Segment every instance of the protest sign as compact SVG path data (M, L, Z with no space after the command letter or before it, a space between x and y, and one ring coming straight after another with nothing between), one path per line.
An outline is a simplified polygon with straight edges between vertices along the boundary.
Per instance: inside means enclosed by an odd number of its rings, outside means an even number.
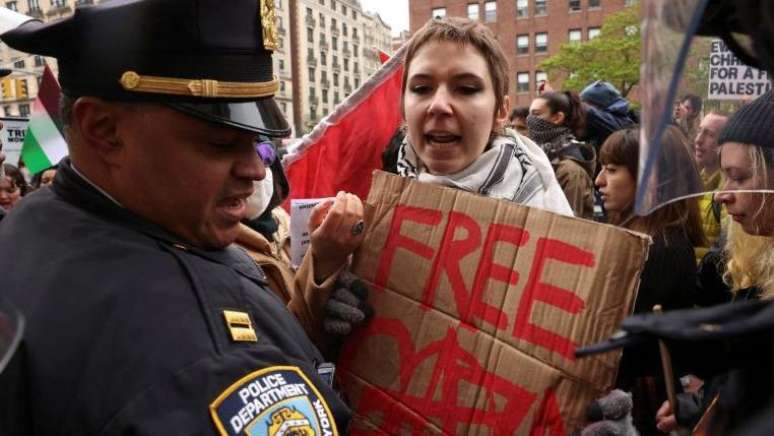
M27 129L28 119L24 118L0 118L3 125L2 130L0 130L0 141L2 141L2 150L6 156L6 163L12 164L18 166L20 156L25 134Z
M630 313L650 238L611 226L565 216L377 172L368 199L368 231L353 264L354 272L372 285L370 300L376 315L345 343L339 362L340 381L355 413L352 429L360 434L569 434L581 425L586 405L612 387L621 353L608 353L577 361L572 353L576 347L608 339L626 315Z
M711 42L709 69L708 99L721 100L733 100L754 99L771 89L771 83L767 72L748 66L738 59L721 39L716 39Z

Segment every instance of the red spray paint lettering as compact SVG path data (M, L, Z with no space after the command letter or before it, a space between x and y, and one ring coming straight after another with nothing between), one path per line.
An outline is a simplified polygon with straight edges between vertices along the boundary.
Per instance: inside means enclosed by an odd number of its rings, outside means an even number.
M471 324L475 318L489 323L501 330L508 329L509 314L485 302L483 296L486 284L490 279L516 285L521 277L519 271L494 263L494 251L496 242L507 242L518 247L526 245L529 240L529 232L518 227L495 223L489 225L471 292L466 287L459 264L461 260L481 247L481 230L478 223L468 215L457 211L449 212L441 243L437 252L433 247L403 235L400 231L403 223L408 221L427 226L438 226L443 218L442 211L410 206L398 205L395 210L390 227L390 234L378 263L375 284L379 289L386 286L397 249L401 248L428 260L433 259L429 277L424 288L422 301L428 309L433 305L441 273L445 273L450 283L459 317L464 324ZM590 267L594 266L594 254L570 244L550 238L538 238L536 252L526 285L514 318L513 336L547 349L573 361L574 341L529 322L535 301L555 306L571 314L578 314L585 306L584 300L568 290L542 282L541 277L546 262L551 259L571 265ZM458 229L465 229L466 235L461 239L454 239Z

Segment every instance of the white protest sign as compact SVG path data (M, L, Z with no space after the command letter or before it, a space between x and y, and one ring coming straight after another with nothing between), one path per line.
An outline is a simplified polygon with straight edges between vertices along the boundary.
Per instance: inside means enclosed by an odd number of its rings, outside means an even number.
M0 132L0 141L2 141L2 150L6 156L5 162L17 166L21 155L21 151L28 124L28 119L24 118L0 118L2 122L3 126Z
M708 99L721 100L731 100L754 99L771 89L771 82L767 72L748 66L736 57L722 40L718 39L712 41L710 50Z
M313 208L320 203L333 198L320 198L316 199L291 199L290 237L291 245L291 265L294 269L299 267L308 248L311 242L311 237L309 231L309 224Z

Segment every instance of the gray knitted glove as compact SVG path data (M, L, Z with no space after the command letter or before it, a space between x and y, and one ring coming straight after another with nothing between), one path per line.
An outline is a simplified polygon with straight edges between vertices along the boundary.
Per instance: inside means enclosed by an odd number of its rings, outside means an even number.
M588 421L592 422L581 431L580 436L640 436L633 424L631 413L633 405L631 394L625 392L621 390L617 389L612 391L605 396L594 401L588 406L586 413Z
M345 336L350 334L354 327L359 325L372 316L373 310L367 302L368 288L364 282L349 272L343 272L337 281L333 292L325 307L325 317L323 323L324 328L327 333L339 336Z

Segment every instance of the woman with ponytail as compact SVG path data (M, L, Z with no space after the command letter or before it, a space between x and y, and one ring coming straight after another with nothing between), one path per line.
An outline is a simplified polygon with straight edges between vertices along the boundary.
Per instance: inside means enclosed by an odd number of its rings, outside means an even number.
M594 148L575 139L582 134L584 126L584 114L579 97L575 92L566 91L564 92L551 92L541 95L532 102L527 122L530 137L544 150L552 164L558 180L576 216L591 219L593 215L593 195L594 191L593 178L596 165Z

